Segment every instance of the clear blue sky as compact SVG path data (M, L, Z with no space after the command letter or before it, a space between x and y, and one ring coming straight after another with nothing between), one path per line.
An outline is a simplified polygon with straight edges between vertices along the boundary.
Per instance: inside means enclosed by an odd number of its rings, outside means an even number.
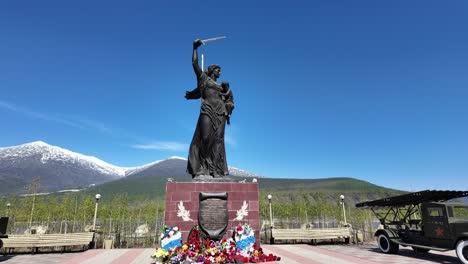
M444 1L127 1L17 1L0 2L0 146L11 146L38 140L96 157L119 166L136 166L171 156L186 156L199 113L200 101L185 101L184 92L197 86L191 63L192 41L197 38L207 38L226 35L227 39L201 46L200 52L205 54L205 64L217 63L222 66L221 80L228 80L234 93L236 108L226 135L228 164L262 175L294 178L354 177L384 186L407 190L436 189L468 189L468 2L464 0Z

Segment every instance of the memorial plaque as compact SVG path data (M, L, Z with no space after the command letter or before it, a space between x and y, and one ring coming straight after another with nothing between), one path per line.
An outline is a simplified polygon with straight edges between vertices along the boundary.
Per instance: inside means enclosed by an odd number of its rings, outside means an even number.
M199 209L198 220L200 228L204 232L206 236L212 240L220 240L226 231L228 226L228 214L227 201L228 195L226 192L220 193L203 193L203 192L199 194Z

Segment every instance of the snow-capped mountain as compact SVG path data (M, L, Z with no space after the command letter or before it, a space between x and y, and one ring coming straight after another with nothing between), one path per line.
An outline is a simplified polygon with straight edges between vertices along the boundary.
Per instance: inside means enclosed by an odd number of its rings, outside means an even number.
M248 177L255 177L260 178L263 176L259 176L250 172L234 167L230 166L228 166L229 172L231 176Z
M187 160L184 158L176 156L173 156L168 158L169 159L155 161L141 166L129 168L126 168L126 176L136 175L140 174L145 171L146 173L155 167L163 169L166 168L170 170L172 168L177 168L178 166L177 161L185 162L186 164ZM177 174L185 174L185 169L181 170L183 171L177 172ZM170 164L167 163L169 162Z
M133 168L128 168L127 171L126 176L130 177L149 176L176 177L184 176L192 177L186 173L187 163L187 159L177 156L173 156L167 159L156 161L145 165ZM230 176L247 177L260 177L245 170L230 166L228 167Z
M31 143L5 148L0 148L0 160L5 161L9 160L13 161L24 158L40 155L40 163L45 164L52 162L57 162L79 164L105 174L112 175L125 176L125 169L123 168L112 165L92 156L88 156L70 151L56 146L53 146L41 141L36 141Z
M98 184L117 179L125 176L125 169L110 164L91 156L87 156L77 153L39 141L12 147L0 148L0 192L11 191L32 182L33 177L40 177L41 186L41 190L47 191L68 188L75 188L92 184Z
M41 187L41 191L54 191L79 188L93 184L99 184L119 179L127 176L132 177L144 176L165 177L190 176L186 174L187 159L179 157L171 157L167 159L153 162L141 166L128 168L116 166L105 162L95 157L88 156L55 146L53 146L41 141L34 142L16 146L0 148L0 193L22 192L21 188L32 182L33 177L40 177ZM229 167L231 176L254 177L256 175L234 167Z

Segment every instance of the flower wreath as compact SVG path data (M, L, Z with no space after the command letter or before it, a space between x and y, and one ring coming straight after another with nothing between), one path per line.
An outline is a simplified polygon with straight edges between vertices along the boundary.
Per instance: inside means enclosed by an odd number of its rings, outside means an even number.
M174 227L166 226L160 237L161 241L161 248L166 251L178 247L182 245L182 235L178 227Z
M252 248L256 241L254 234L254 230L247 224L242 224L244 225L239 224L233 231L233 237L236 243L237 248L240 250L249 250Z

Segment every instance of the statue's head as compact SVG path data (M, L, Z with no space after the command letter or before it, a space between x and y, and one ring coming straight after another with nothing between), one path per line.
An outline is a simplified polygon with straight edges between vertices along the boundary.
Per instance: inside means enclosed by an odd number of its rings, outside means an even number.
M216 78L219 78L221 73L221 68L220 66L216 64L213 64L209 66L207 70L207 75L210 76L211 76L213 73Z

